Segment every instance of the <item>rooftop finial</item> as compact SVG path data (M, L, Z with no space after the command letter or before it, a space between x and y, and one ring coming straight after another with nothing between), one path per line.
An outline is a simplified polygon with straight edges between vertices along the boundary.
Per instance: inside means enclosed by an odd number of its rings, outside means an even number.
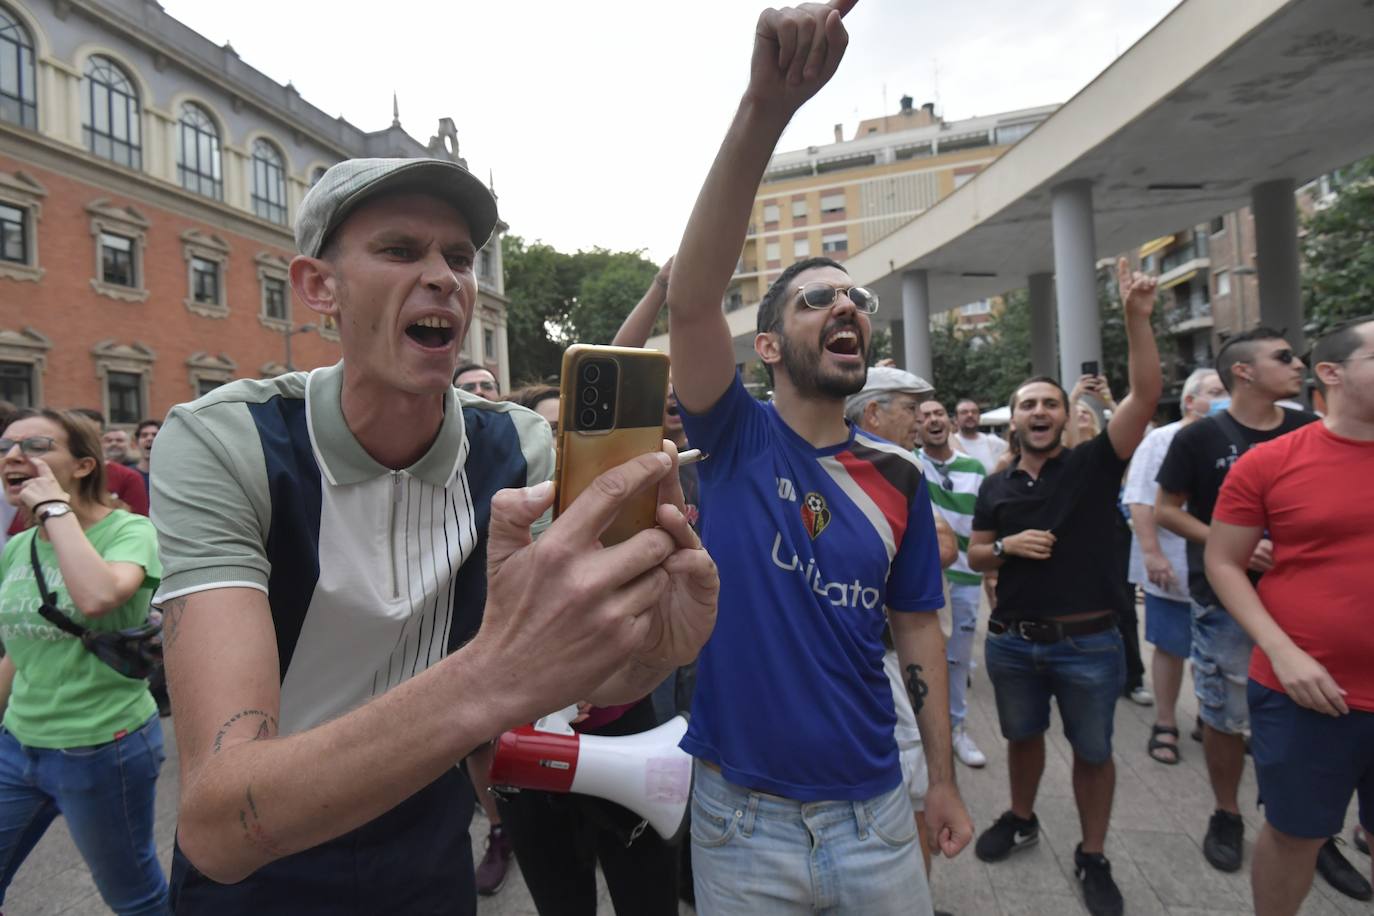
M393 116L392 127L397 128L401 126L399 118L399 107L397 93L393 90Z

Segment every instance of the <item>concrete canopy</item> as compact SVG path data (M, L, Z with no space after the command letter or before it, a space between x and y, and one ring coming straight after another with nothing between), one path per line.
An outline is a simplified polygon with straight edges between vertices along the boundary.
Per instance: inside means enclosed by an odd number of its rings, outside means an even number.
M1126 251L1159 236L1249 204L1252 186L1272 179L1308 180L1371 153L1374 145L1374 20L1368 0L1186 0L1030 135L940 203L849 259L846 266L857 282L875 288L884 303L873 324L880 329L901 318L901 274L908 270L927 270L933 312L1025 287L1029 274L1054 272L1054 254L1050 224L1050 189L1065 182L1084 179L1092 184L1096 250L1101 256ZM755 308L730 312L738 359L751 359ZM666 349L666 337L650 342Z

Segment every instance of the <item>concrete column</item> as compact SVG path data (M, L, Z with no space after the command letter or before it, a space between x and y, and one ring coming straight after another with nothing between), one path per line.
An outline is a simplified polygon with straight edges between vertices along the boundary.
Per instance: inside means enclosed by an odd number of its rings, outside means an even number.
M905 369L934 384L930 335L930 302L927 272L922 269L903 272L902 283L902 304Z
M1057 332L1053 294L1053 276L1048 273L1038 273L1028 276L1029 305L1031 316L1031 354L1032 374L1051 376L1056 372Z
M1297 214L1294 196L1296 186L1292 179L1280 179L1255 185L1252 189L1252 207L1255 221L1260 323L1284 333L1288 340L1298 352L1305 350L1300 282Z
M1091 182L1078 179L1053 188L1051 200L1058 324L1060 341L1060 382L1070 386L1081 373L1081 364L1085 361L1101 361L1100 311L1098 303L1095 264L1095 242Z

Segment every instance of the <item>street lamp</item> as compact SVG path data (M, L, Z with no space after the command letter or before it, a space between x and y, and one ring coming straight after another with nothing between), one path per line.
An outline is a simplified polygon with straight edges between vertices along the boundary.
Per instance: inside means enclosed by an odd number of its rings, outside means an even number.
M287 326L283 331L285 346L285 360L286 372L296 371L292 361L292 337L298 334L308 333L315 329L315 326L311 324L303 324L298 327Z

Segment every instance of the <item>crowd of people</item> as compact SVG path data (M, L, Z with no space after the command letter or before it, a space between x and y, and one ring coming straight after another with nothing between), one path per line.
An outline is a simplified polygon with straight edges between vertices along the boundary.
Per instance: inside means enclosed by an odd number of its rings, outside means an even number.
M1036 843L1052 704L1069 743L1080 836L1072 861L1089 913L1110 916L1126 909L1105 850L1116 783L1114 725L1118 700L1156 706L1146 756L1167 767L1183 759L1177 703L1190 667L1214 802L1202 853L1221 872L1243 867L1242 771L1251 754L1267 823L1253 846L1254 907L1263 916L1296 914L1317 871L1351 897L1374 896L1336 846L1353 796L1364 824L1374 823L1374 636L1360 636L1374 462L1374 319L1334 330L1309 355L1324 415L1299 408L1307 366L1280 333L1263 327L1234 337L1182 386L1181 420L1156 426L1164 384L1151 321L1157 281L1119 262L1130 389L1118 403L1101 376L1028 378L1009 393L1010 442L981 431L978 402L869 355L878 297L827 257L787 266L759 304L755 348L772 388L762 401L743 385L722 303L765 165L790 117L835 74L846 49L845 0L762 14L746 89L680 242L612 342L641 348L666 310L674 362L661 449L608 471L553 518L555 442L563 412L556 382L504 392L488 368L458 361L477 291L472 262L498 223L494 197L460 165L436 160L350 160L331 167L301 202L290 279L297 299L339 325L343 359L333 367L229 384L129 433L90 411L4 408L0 426L6 541L0 557L0 897L49 825L63 815L105 901L118 914L475 913L477 895L499 893L514 859L541 915L595 913L599 866L618 913L675 914L682 898L704 913L937 913L928 878L934 855L998 862ZM491 791L492 741L503 732L575 703L582 734L627 736L689 712L682 748L694 759L687 841L660 837L624 806L583 794ZM1009 806L976 836L955 769L990 765L967 726L982 605L989 605L983 656L1005 748ZM161 871L153 838L153 803L163 755L161 671L176 715L181 797L170 877ZM609 547L598 539L626 503L645 490L657 494L655 525ZM489 824L486 850L475 864L468 830L479 803ZM1143 594L1151 692L1137 637L1136 594ZM678 467L688 445L707 460Z

